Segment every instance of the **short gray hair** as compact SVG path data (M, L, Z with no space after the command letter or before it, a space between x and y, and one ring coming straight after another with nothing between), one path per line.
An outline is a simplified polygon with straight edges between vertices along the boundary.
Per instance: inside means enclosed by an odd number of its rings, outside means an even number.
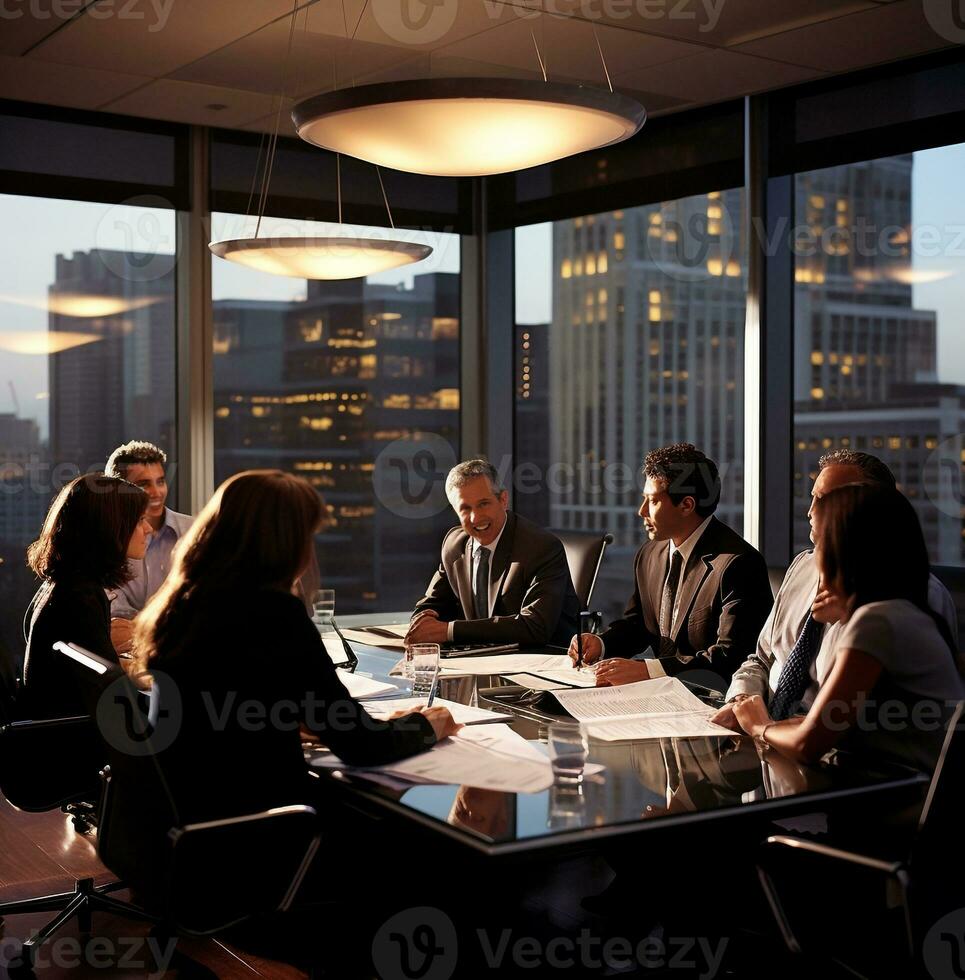
M505 489L495 467L487 460L483 458L476 458L461 462L452 468L447 477L445 487L447 496L451 495L452 490L463 486L473 479L484 476L488 478L495 494L501 494Z
M854 466L860 470L867 483L891 489L896 489L896 479L889 467L880 459L872 454L846 449L837 449L824 454L820 458L818 464L819 472L832 465Z

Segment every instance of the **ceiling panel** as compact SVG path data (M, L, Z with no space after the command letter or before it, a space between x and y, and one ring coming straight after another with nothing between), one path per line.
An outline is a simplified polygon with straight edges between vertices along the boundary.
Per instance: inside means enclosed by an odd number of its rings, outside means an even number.
M645 89L684 100L707 104L792 84L820 76L820 72L813 69L771 61L725 50L708 50L700 54L654 67L634 70L614 77L614 86Z
M0 56L0 95L5 98L85 109L95 109L107 101L118 97L150 81L142 76L64 65L55 65L18 57Z
M708 46L727 46L788 28L835 17L857 10L875 8L875 0L500 0L514 5L522 17L535 2L548 10L630 30L646 32Z
M946 47L952 42L937 34L925 18L921 0L901 0L873 11L857 13L833 22L790 31L742 45L740 51L818 68L830 72L839 72L911 56Z
M355 35L357 39L377 44L394 46L411 51L431 50L496 27L501 24L520 19L521 9L493 0L435 0L424 4L419 0L370 0L365 7ZM534 12L522 11L530 17Z
M448 59L468 59L529 73L541 73L535 48L537 44L549 78L588 82L605 85L605 76L592 24L571 18L542 16L532 20L514 20L472 37L439 47L433 54L433 65L439 72ZM611 77L636 68L651 66L702 52L704 48L683 42L602 26L595 31Z
M218 126L231 128L253 118L273 112L276 103L272 96L234 89L224 88L162 78L103 106L108 111L151 118L174 119L193 124Z
M122 4L112 0L100 0L32 51L30 57L51 61L160 77L260 27L291 10L289 0L262 0L227 4L222 0L192 0L188 3L171 0L127 0Z
M63 27L75 14L80 4L63 3L58 0L33 0L29 3L7 0L0 7L0 55L20 55L52 33Z
M337 84L350 84L360 76L392 67L413 57L413 52L404 48L348 40L314 30L314 17L309 23L309 31L303 28L303 18L299 17L287 74L286 91L291 94L305 95L326 90ZM278 92L287 55L289 19L265 27L173 73L172 78L263 92Z

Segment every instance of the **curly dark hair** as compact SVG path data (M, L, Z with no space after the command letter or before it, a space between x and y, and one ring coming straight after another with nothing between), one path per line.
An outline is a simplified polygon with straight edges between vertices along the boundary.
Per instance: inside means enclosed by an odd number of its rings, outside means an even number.
M162 449L150 442L134 440L116 448L109 457L105 466L106 475L122 479L126 478L128 468L133 465L144 465L155 464L166 465L167 455Z
M144 490L119 478L93 474L77 477L62 488L48 511L40 536L27 549L27 564L41 578L55 582L80 579L91 580L105 588L115 588L131 578L126 553L131 538L148 505L148 497Z
M890 489L896 489L896 479L890 468L880 459L872 454L848 449L837 449L824 454L820 458L818 462L819 471L833 465L844 465L856 467L860 470L865 481L870 484L877 485Z
M672 504L677 507L688 495L695 500L695 513L704 518L714 513L719 503L721 492L721 483L716 463L690 443L678 443L652 450L645 458L643 468L646 477L664 482Z

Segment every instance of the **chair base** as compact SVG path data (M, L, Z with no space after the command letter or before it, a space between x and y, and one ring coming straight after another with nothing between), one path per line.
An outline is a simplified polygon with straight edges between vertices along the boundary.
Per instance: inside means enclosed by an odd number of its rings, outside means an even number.
M156 917L131 904L111 897L109 893L123 889L128 886L119 881L96 887L92 877L77 880L73 891L7 903L0 905L0 922L3 916L44 911L59 911L57 916L22 943L20 963L10 965L29 970L35 962L39 947L51 938L73 919L77 919L80 931L84 935L89 935L92 927L92 913L96 911L113 913L131 919L155 923L159 921Z

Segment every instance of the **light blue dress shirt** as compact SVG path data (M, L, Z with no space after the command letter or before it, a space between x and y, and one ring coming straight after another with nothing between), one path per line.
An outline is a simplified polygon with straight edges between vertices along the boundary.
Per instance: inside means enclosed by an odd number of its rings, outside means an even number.
M164 522L158 531L151 534L144 559L128 560L134 576L130 581L120 586L113 595L111 603L111 616L116 618L133 619L143 608L165 579L171 566L171 556L175 544L192 525L194 518L166 508Z

